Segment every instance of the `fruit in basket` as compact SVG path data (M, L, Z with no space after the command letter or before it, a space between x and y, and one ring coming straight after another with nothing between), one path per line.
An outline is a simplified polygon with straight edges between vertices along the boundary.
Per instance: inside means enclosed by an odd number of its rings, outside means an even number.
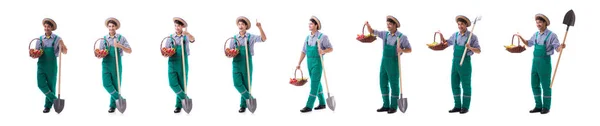
M227 48L226 51L228 54L234 54L238 53L239 50L237 48L233 49Z
M169 48L163 47L162 50L164 53L171 54L175 53L175 49L173 48Z
M290 78L290 79L289 83L292 84L297 83L299 81L295 78Z
M363 34L358 34L357 37L357 39L362 39L374 36L375 35L369 34L365 34L367 35Z
M439 44L438 42L435 42L427 44L427 46L435 46Z
M506 45L503 47L507 48L507 49L516 47L516 46L512 44L510 45Z
M43 54L43 50L31 49L29 50L30 56L34 57L38 57L42 55Z
M109 52L105 49L101 50L99 49L95 49L95 53L97 57L103 57L107 55L108 53Z

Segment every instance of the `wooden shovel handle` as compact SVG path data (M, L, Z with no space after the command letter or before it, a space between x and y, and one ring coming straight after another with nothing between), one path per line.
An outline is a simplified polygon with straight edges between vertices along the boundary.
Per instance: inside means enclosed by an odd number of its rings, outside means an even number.
M555 79L558 67L558 65L559 65L562 54L562 53L565 51L561 49L557 62L555 66L555 70L554 70L551 82L550 88L552 88L554 82L554 78ZM563 43L561 44L565 44L567 35L568 34L568 30L567 32L566 30L565 35L563 39ZM559 47L560 49L560 46Z

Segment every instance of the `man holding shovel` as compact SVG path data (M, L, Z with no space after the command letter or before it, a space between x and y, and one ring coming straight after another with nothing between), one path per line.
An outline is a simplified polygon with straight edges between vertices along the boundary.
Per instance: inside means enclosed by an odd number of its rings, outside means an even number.
M521 35L517 34L520 40L524 42L528 47L535 46L533 54L534 55L531 72L531 84L535 102L536 104L534 109L529 111L531 113L535 113L539 112L542 114L546 114L549 112L551 104L551 97L552 91L550 87L551 80L551 72L552 68L551 63L551 55L553 55L555 50L560 53L565 47L565 44L560 44L557 35L551 31L546 28L550 25L550 20L546 16L542 14L536 14L535 17L536 25L539 31L534 34L529 40L525 40ZM543 92L543 101L542 98L542 90Z
M108 50L108 54L103 58L102 65L102 78L104 87L111 96L109 108L108 113L114 113L116 106L116 101L120 98L125 99L121 97L118 85L122 79L121 78L122 72L122 68L121 57L123 54L123 52L130 53L132 52L131 48L126 38L121 35L115 32L120 28L120 23L116 18L112 18L112 17L105 20L105 26L109 29L109 34L103 37L104 41L100 45L100 50L104 50L104 49ZM115 51L115 47L117 47L119 51ZM115 57L118 58L118 62L115 61ZM117 74L117 65L118 67L118 74ZM118 54L115 53L118 52Z
M46 97L45 102L43 113L48 113L57 97L55 96L56 92L57 67L57 58L59 55L59 53L66 54L67 52L67 48L63 42L62 38L52 32L57 29L57 25L54 20L49 18L45 18L42 22L44 28L45 34L40 37L36 44L36 49L41 49L44 53L40 56L38 60L37 79L38 87Z
M323 72L322 61L319 59L321 55L334 51L327 35L325 35L319 31L321 28L321 23L319 19L313 16L310 20L309 25L310 35L306 37L303 48L298 65L296 68L300 70L300 65L305 57L307 57L307 63L310 77L311 81L311 88L308 100L305 107L300 110L300 112L304 113L312 111L315 101L318 97L319 102L318 106L313 109L317 110L326 109L326 103L321 82L321 76Z
M175 34L171 34L164 47L173 48L177 51L168 59L168 72L169 82L170 86L175 93L177 97L176 98L176 103L174 113L180 113L182 108L182 100L189 99L186 91L185 93L184 87L186 86L184 80L187 81L187 74L189 69L188 62L188 58L187 58L190 54L189 44L195 42L195 38L189 32L182 30L188 26L185 20L178 17L173 18L175 26ZM184 73L183 66L181 65L185 65L185 76ZM184 59L182 57L182 53L186 53L183 55ZM182 43L185 48L182 48Z
M442 34L438 31L442 40L442 44L454 45L454 51L452 64L451 77L451 84L452 90L454 97L454 108L448 112L453 113L460 112L461 115L467 113L470 106L471 98L471 75L472 71L471 66L471 56L475 53L481 53L480 47L477 36L469 31L467 31L467 27L471 27L471 22L466 16L460 15L455 17L455 20L457 23L459 31L452 35L449 39L445 39ZM467 56L466 54L463 59L463 54L466 50ZM462 59L464 64L460 65L461 61ZM461 82L462 84L462 91L461 88ZM460 100L462 95L462 101Z
M241 16L236 19L236 23L239 30L238 34L234 35L230 43L229 47L233 49L235 48L239 49L239 54L233 57L232 64L232 76L235 88L241 95L240 106L239 113L244 113L248 107L252 113L254 108L250 108L256 106L247 105L246 100L253 99L253 97L250 93L252 79L253 65L252 57L254 53L254 47L255 43L259 42L263 42L267 40L267 38L262 28L261 23L257 22L256 25L260 32L260 36L248 33L247 32L251 27L251 23L247 17Z
M395 113L398 108L398 101L400 93L399 81L399 61L398 56L404 53L408 53L412 52L411 46L406 36L402 33L398 31L400 24L396 18L392 16L386 16L388 31L384 31L376 30L372 29L368 21L364 23L367 27L369 32L379 37L383 40L383 53L381 65L380 70L380 87L382 94L383 102L383 106L379 109L377 109L377 112L386 112L390 114ZM391 100L390 97L390 86L391 88Z

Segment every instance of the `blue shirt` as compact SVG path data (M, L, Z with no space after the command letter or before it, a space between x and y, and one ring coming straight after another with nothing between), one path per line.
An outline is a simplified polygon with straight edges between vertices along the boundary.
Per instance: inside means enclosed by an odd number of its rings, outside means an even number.
M328 48L332 48L332 45L329 40L327 35L324 34L320 36L322 37L321 38L319 42L320 44L321 50L324 50ZM308 45L311 46L316 46L318 38L319 39L319 34L323 34L322 33L318 31L313 35L309 35L308 38ZM306 53L306 45L307 44L303 44L303 47L302 52L305 53ZM304 42L306 43L306 41Z
M44 35L43 35L41 40L37 40L35 48L39 50L40 49L43 47L53 47L54 49L55 56L58 57L59 53L59 42L62 38L55 34L51 34L50 36ZM54 41L56 37L56 41L54 43ZM43 40L43 44L42 46L42 42Z
M248 48L252 57L254 54L254 44L258 42L263 42L262 39L262 37L258 35L247 33L246 33L242 36L238 34L237 34L233 36L237 36L231 40L230 41L229 48L235 48L237 47L233 39L237 40L237 41L240 46L245 46L247 41L250 45ZM248 37L249 36L251 37Z
M385 39L386 41L384 44L384 48L386 43L387 45L392 46L394 46L396 42L397 44L398 35L402 34L400 33L402 32L397 31L393 34L390 33L392 32L385 31L373 30L375 35L382 39ZM400 38L400 48L403 49L410 49L411 47L411 46L408 39L407 40L407 36L403 34ZM386 36L387 34L387 38L383 38Z
M186 38L185 45L187 45L185 50L187 51L185 52L188 57L190 54L190 50L189 46L190 42L189 37L188 37L184 35L177 35L175 34L170 36L171 37L174 39L175 39L174 45L171 44L172 40L173 39L169 38L167 40L167 44L166 42L165 47L169 47L174 48L174 46L181 46L181 42L184 36Z
M531 39L526 41L528 41L528 45L526 46L530 47L534 45L535 44L540 45L544 45L545 43L546 49L546 54L548 55L552 55L554 54L554 50L558 51L559 50L555 50L559 47L560 44L556 34L553 31L551 34L547 34L552 31L548 30L545 30L545 31L537 36L537 38L536 39L536 34L540 33L538 32L534 33L534 35L530 38ZM544 43L544 40L549 36L548 40Z
M456 32L458 33L458 36L457 35L456 33L452 34L452 36L448 39L446 40L450 46L451 45L457 44L461 46L465 46L466 42L469 37L469 35L472 33L469 31L465 31L465 33L461 35L460 32ZM471 47L480 49L480 46L478 41L478 37L474 34L471 36L470 45ZM467 54L472 57L473 53L471 50L467 49ZM459 41L457 43L456 40L458 40ZM458 39L456 38L458 37Z
M113 36L107 35L103 37L106 38L106 41L102 40L102 43L101 43L99 48L101 49L105 49L106 48L105 44L107 44L110 48L114 48L114 40L117 39L119 39L116 41L125 47L128 48L130 48L130 46L128 42L125 37L120 34L115 34L115 36ZM119 50L119 54L122 56L123 54L123 49ZM117 38L121 37L120 38L120 39Z

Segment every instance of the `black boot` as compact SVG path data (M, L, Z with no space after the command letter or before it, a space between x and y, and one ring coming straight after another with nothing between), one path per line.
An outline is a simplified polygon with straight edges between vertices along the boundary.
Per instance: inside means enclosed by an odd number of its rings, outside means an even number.
M540 113L542 114L546 114L549 113L549 110L544 108L543 107Z
M246 109L245 107L241 107L238 111L240 113L244 113Z
M462 110L459 108L454 108L451 110L449 110L449 113L454 113L459 112Z
M43 113L49 113L50 109L51 108L44 108Z
M303 113L310 112L313 110L311 108L305 107L299 111Z
M460 110L460 114L466 114L468 111L468 109L464 108Z
M174 113L180 113L181 112L181 108L176 108L174 111Z
M115 112L115 108L111 108L113 107L109 108L108 113L114 113Z
M529 113L537 113L542 111L542 109L540 108L534 108L534 109L529 111Z
M396 112L398 110L396 109L390 109L386 112L389 114L392 114Z
M383 108L377 109L377 112L385 112L389 111L389 108L385 107L381 107Z
M324 105L319 105L313 109L318 110L325 109L327 107Z

